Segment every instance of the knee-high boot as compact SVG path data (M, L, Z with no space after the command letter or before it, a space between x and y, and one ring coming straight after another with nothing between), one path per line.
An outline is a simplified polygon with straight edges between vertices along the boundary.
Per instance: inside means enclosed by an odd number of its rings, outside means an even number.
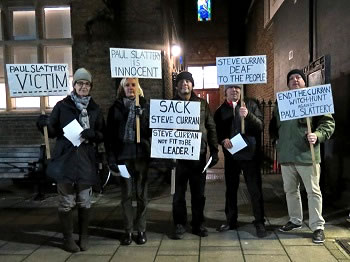
M80 208L78 209L79 221L79 245L81 250L84 251L89 249L89 242L88 237L89 239L88 229L90 218L90 208Z
M80 251L79 247L75 242L73 238L73 214L71 210L67 212L62 212L60 211L58 212L60 221L63 229L64 240L63 244L66 251L74 253Z

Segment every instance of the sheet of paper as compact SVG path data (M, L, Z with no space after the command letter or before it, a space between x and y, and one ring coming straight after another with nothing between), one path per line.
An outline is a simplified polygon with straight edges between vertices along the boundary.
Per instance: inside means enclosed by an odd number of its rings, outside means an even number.
M239 151L247 146L246 142L244 140L241 135L242 134L238 134L232 138L230 140L233 146L232 148L228 149L227 149L232 155Z
M208 160L208 161L203 170L202 173L204 173L212 161L212 157L211 156Z
M120 172L120 175L125 178L130 178L130 175L127 169L126 165L118 165L118 168Z
M80 137L80 133L84 130L76 119L75 119L72 121L67 125L63 128L64 134L64 135L73 145L78 147L82 142L84 140Z

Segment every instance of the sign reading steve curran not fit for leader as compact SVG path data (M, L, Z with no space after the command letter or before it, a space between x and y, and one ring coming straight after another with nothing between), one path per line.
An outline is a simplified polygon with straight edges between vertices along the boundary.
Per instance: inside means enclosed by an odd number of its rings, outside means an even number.
M292 90L283 92L279 92L276 94L277 98L280 120L282 121L295 119L335 113L334 112L334 109L331 86L330 84L326 84L328 85L323 85L306 88Z

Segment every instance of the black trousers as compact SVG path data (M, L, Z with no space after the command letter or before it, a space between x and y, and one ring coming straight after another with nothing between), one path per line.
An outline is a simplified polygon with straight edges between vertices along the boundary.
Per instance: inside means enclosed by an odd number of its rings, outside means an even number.
M185 195L187 190L187 184L189 181L191 195L191 199L192 221L191 223L192 227L198 227L203 224L204 220L205 192L206 172L202 173L203 169L205 165L206 161L205 154L199 158L201 159L196 161L192 160L178 160L176 168L175 191L173 198L173 220L175 225L178 224L187 225L187 212Z
M228 224L233 225L237 223L238 214L237 199L237 194L239 186L240 178L240 174L242 170L244 177L251 200L253 212L255 219L254 224L259 223L265 223L264 214L264 207L262 191L262 183L261 178L260 167L257 161L253 160L234 160L230 157L225 156L225 173L226 193L225 212Z

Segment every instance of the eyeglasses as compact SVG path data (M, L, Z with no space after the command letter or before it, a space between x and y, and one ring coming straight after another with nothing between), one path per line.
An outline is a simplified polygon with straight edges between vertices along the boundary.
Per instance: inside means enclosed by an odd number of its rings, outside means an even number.
M126 83L125 87L126 85L127 87L130 86L135 87L137 85L134 83Z
M76 83L79 87L83 87L85 85L87 87L91 87L91 83L89 82L77 81Z

